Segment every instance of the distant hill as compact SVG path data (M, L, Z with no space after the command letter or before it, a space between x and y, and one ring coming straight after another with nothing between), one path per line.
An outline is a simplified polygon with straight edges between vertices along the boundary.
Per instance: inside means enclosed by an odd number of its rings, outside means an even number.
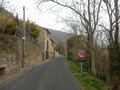
M60 31L54 30L50 30L49 28L49 32L51 33L51 39L57 44L59 44L61 41L66 49L67 46L67 40L70 36L68 33Z

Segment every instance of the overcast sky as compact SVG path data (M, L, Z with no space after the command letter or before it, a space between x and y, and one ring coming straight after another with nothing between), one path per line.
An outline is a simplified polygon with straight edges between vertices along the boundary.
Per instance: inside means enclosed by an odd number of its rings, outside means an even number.
M11 10L10 7L13 9L15 8L15 12L13 13L18 13L20 19L21 18L23 17L23 8L21 7L25 6L26 8L26 19L28 19L28 18L32 21L34 21L40 26L46 27L52 29L65 31L62 29L65 27L64 24L60 23L59 24L60 18L56 17L58 16L54 14L49 12L43 13L39 10L37 8L36 0L6 0L4 1L8 1L10 2L10 6L8 8ZM60 12L64 14L60 14L61 16L64 15L65 18L69 13L69 10L63 9L65 10L63 10ZM49 7L53 5L53 3L47 3L48 8ZM44 9L45 9L43 6L42 10L45 11Z
M6 0L4 1L8 1L10 2L8 7L6 8L10 10L12 10L9 8L12 8L13 11L15 9L14 13L18 13L20 19L21 18L23 17L23 6L27 7L26 8L26 13L25 11L26 16L26 20L29 19L32 21L36 22L38 25L44 27L56 30L66 31L66 29L68 33L69 31L68 32L69 28L65 26L67 25L63 24L65 23L61 23L61 18L59 17L63 17L66 18L70 16L71 15L73 15L71 11L67 8L65 8L61 10L59 9L61 8L57 8L60 6L58 6L54 9L52 9L56 11L54 12L60 11L58 15L58 13L54 13L47 11L49 12L45 12L47 7L48 8L49 8L55 5L55 3L49 2L43 3L46 5L41 5L38 7L42 10L39 10L37 7L38 4L35 2L39 0ZM106 27L107 25L108 27L108 18L107 13L104 12L106 11L102 11L101 13L100 11L100 19L101 17L100 23L104 23ZM41 12L42 11L44 12Z

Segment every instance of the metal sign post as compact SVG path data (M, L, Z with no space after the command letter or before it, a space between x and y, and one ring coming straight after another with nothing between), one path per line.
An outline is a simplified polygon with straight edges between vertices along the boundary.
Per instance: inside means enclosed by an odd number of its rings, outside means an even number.
M85 57L86 59L86 51L81 49L79 49L76 53L76 54L79 59L76 61L81 62L80 67L81 74L83 71L83 62L86 62Z
M83 71L83 66L81 61L81 74Z

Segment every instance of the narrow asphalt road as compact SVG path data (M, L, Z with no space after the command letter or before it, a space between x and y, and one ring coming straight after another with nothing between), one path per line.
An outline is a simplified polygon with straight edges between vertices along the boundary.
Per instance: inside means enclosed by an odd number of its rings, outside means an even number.
M77 84L75 83L70 74L68 71L67 66L66 66L64 58L55 58L57 59L53 59L46 61L30 70L17 78L8 84L1 88L0 89L1 90L81 90Z

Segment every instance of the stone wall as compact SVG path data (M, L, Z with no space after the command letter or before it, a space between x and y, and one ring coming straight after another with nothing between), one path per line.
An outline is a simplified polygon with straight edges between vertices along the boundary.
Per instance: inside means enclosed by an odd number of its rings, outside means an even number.
M31 64L42 61L43 60L42 55L42 51L39 45L36 44L32 42L28 41L26 45L26 51L25 64Z
M23 43L22 39L18 38L19 37L7 36L6 35L1 37L0 35L0 44L8 45L9 46L9 50L7 52L1 51L0 54L0 68L5 68L5 73L8 73L12 71L19 70L21 69L22 64L22 60L23 54L22 56L23 48ZM32 65L38 62L41 62L42 60L42 55L40 46L28 40L26 40L26 55L24 61L24 65L25 67L29 65Z

